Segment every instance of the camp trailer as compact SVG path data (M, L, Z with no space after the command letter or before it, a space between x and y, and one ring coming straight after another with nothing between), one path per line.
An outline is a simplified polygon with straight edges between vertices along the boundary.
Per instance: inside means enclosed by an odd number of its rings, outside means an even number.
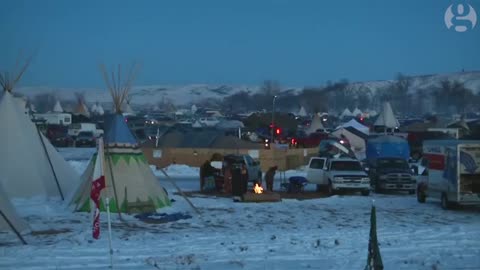
M431 140L424 142L423 148L424 156L427 161L427 173L419 179L419 183L417 183L417 200L422 203L428 198L440 199L442 208L447 209L454 205L476 205L480 206L480 141L476 140Z

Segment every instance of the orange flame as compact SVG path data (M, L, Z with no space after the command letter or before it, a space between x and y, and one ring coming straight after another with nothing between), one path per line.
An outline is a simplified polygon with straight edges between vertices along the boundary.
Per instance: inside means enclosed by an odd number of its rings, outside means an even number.
M255 194L262 194L263 192L263 188L257 184L255 184L254 189Z

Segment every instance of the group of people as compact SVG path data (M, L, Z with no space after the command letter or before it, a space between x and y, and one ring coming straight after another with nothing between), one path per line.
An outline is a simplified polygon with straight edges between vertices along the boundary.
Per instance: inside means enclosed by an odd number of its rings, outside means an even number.
M227 194L232 194L233 188L233 183L232 178L233 176L232 167L229 163L224 162L222 169L218 169L212 166L210 161L208 159L200 168L200 191L222 191ZM266 183L266 191L273 191L273 187L274 179L278 166L274 166L269 168L265 174L264 178ZM247 190L248 179L248 171L245 165L240 168L240 180L238 184L242 186L236 187L235 190L240 189L244 194ZM259 185L262 186L262 184L260 181Z

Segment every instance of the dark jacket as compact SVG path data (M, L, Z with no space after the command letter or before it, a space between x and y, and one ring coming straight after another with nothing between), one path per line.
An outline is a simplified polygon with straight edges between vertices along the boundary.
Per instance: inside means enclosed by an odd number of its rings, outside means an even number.
M268 181L273 181L276 171L279 168L276 166L269 168L265 175L265 181L270 182Z

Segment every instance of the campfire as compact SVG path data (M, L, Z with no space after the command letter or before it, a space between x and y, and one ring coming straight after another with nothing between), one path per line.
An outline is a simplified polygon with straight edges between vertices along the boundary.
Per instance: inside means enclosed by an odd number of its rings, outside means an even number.
M256 195L257 194L262 194L263 192L263 188L256 183L253 189Z

